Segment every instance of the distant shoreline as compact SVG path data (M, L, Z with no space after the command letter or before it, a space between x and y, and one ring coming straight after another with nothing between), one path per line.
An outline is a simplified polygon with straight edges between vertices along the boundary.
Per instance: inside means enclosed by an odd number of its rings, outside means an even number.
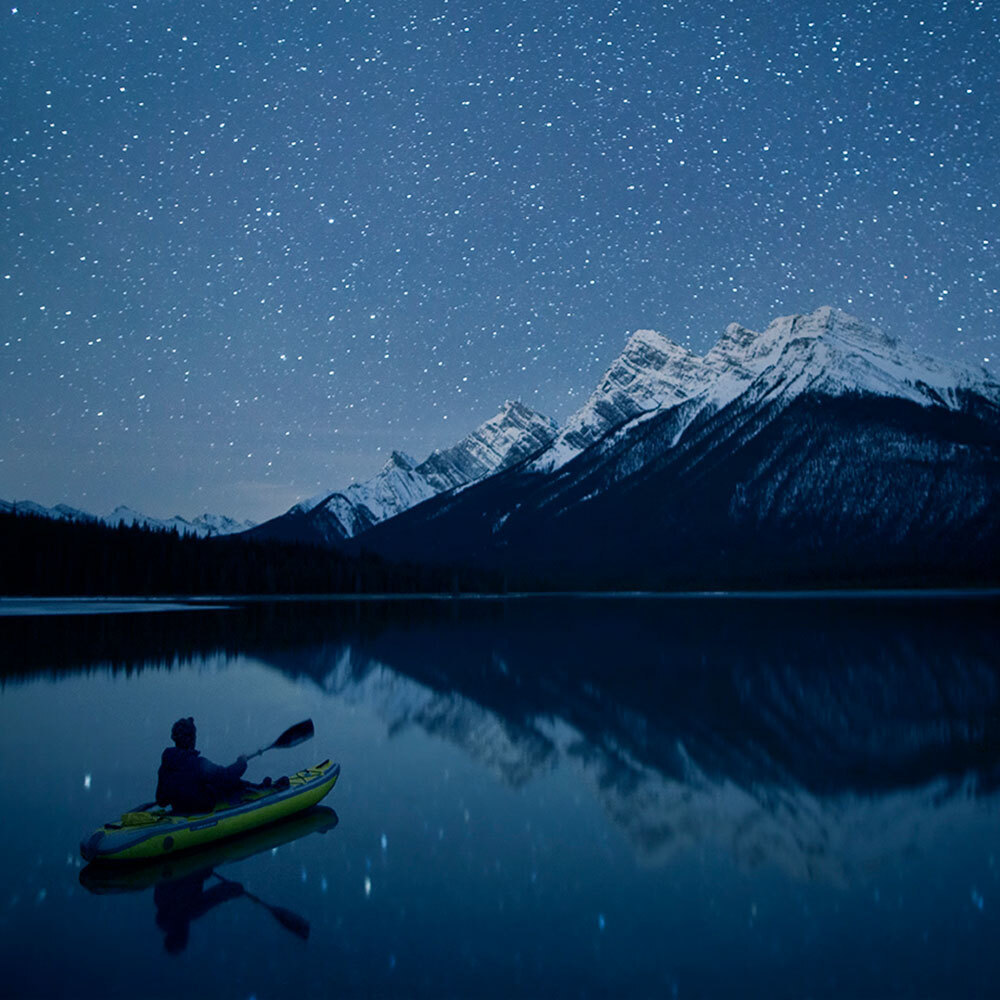
M247 605L273 603L361 603L384 602L399 603L461 601L592 600L702 600L706 601L841 600L943 600L1000 599L1000 588L927 588L847 589L832 589L733 591L561 591L494 593L426 593L213 595L65 597L0 597L0 617L18 617L56 615L118 614L202 610L225 610Z

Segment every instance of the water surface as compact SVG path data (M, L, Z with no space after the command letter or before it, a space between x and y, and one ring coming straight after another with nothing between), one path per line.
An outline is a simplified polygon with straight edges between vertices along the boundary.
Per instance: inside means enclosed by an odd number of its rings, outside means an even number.
M996 600L882 598L859 600L588 600L284 603L112 615L5 617L0 622L0 847L0 934L4 996L213 995L221 997L554 995L993 996L998 974L1000 691ZM174 718L194 714L202 751L221 763L255 748L306 716L317 725L313 743L255 760L250 776L278 775L331 756L344 768L325 809L222 850L135 875L95 878L78 857L80 837L124 809L152 797L157 762Z

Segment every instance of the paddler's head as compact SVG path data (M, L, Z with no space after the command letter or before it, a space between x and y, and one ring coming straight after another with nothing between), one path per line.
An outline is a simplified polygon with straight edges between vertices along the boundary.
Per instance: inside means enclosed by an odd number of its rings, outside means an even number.
M196 740L196 729L193 717L189 717L178 719L174 724L171 731L171 737L178 748L185 749L194 749Z

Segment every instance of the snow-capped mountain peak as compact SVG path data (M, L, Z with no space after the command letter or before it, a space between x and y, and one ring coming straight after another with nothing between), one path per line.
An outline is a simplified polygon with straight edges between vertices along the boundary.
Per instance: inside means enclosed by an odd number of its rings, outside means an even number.
M404 452L397 450L393 450L389 459L383 467L383 471L387 471L393 469L398 469L404 471L411 471L416 467L418 463L416 459Z
M230 517L207 512L192 519L188 519L178 515L164 519L147 516L124 505L119 505L110 513L98 519L109 525L116 526L121 523L128 525L138 525L157 530L170 530L175 529L181 534L192 534L203 537L232 534L248 530L256 525L253 521L238 521Z
M401 451L393 451L388 461L376 475L365 482L354 483L343 489L327 491L296 505L285 515L309 516L315 531L328 541L353 537L368 528L444 491L468 485L511 466L546 447L556 435L556 423L519 401L507 400L496 415L487 420L457 444L449 448L435 450L421 463Z
M226 515L213 514L206 512L196 517L189 522L195 529L198 534L205 535L223 535L243 532L255 526L256 522L249 520L239 521Z
M706 356L707 361L735 365L757 374L776 360L788 346L797 342L804 344L820 341L829 346L836 345L841 352L859 352L885 357L898 350L898 341L875 327L864 323L836 309L826 306L810 314L798 314L780 317L771 322L761 334L737 324L730 324L721 339Z
M551 471L564 464L616 427L647 412L674 405L703 392L711 380L712 373L705 360L681 345L652 330L639 330L630 336L620 356L613 362L584 406L571 417L553 443L531 466L538 471Z
M137 525L155 530L168 530L175 529L181 534L192 534L202 537L231 534L248 530L256 525L253 521L239 521L224 515L206 513L190 520L177 516L167 519L160 519L148 516L124 505L119 505L107 515L99 516L62 504L49 508L31 501L8 502L0 500L0 511L16 512L41 516L57 520L87 522L100 522L115 527L123 523L129 526Z
M125 505L118 505L114 509L101 519L110 524L116 524L123 523L127 525L140 524L145 524L154 519L152 519L132 509Z
M624 395L638 405L644 400L660 404L684 398L701 385L704 377L704 361L688 349L652 330L638 330L629 339L622 353L608 370L592 400L602 395L616 396L624 404Z
M720 379L710 396L716 405L724 405L757 380L759 389L778 390L787 398L807 390L834 395L857 393L896 397L928 405L943 405L953 410L959 406L958 392L967 388L993 398L997 388L986 371L972 366L944 362L915 352L878 328L827 305L811 313L776 318L760 335L732 324L718 344L706 355L706 362L720 369Z
M519 401L507 401L498 413L481 425L458 444L449 449L434 451L420 467L420 471L437 492L463 485L483 478L511 465L548 444L556 433L556 422L537 413Z
M748 391L756 398L782 398L788 401L806 390L833 395L856 393L896 397L928 405L960 408L962 391L970 391L1000 401L1000 387L984 369L945 362L917 354L880 329L827 305L810 314L795 314L777 318L761 333L732 322L714 347L701 357L654 331L639 330L629 338L621 355L615 360L585 405L572 416L552 445L531 464L534 471L553 472L606 434L654 411L662 411L693 400L680 426L691 422L700 412L716 411Z
M698 357L649 332L631 337L592 395L551 446L511 475L471 486L377 527L365 539L371 551L394 560L507 568L512 580L547 579L555 587L611 587L836 586L936 580L967 586L996 579L1000 482L1000 387L985 371L923 357L866 323L830 308L779 318L759 333L731 324L712 350Z

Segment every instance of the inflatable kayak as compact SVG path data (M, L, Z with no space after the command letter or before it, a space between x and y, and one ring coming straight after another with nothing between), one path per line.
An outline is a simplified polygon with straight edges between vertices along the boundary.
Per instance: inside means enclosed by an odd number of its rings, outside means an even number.
M313 834L324 834L336 827L339 819L335 811L323 805L317 805L295 815L239 836L216 842L195 850L127 864L96 860L83 867L79 875L79 883L90 892L99 895L134 893L177 881L197 873L208 873L225 866L242 862L261 854L272 853L283 846Z
M303 811L316 804L330 792L340 775L340 765L327 761L289 776L287 787L249 787L237 801L223 802L210 812L197 815L181 815L165 809L127 812L118 821L106 824L81 842L81 854L86 861L139 861L160 858L166 855L189 850L252 830Z

